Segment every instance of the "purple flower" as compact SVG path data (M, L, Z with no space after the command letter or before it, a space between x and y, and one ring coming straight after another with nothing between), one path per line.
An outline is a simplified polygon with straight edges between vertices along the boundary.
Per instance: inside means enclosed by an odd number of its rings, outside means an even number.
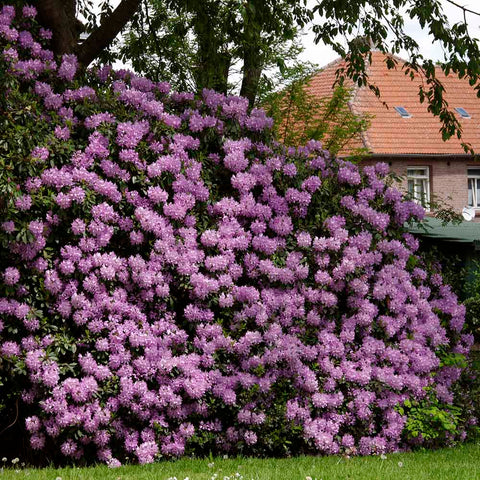
M46 439L45 435L40 433L41 434L33 434L30 438L30 444L34 450L39 450L43 449L45 445Z
M80 219L76 219L72 222L71 226L72 232L76 235L82 235L85 231L86 226L84 221Z
M281 215L276 217L275 217L270 221L269 225L272 230L280 236L286 236L290 234L293 230L293 225L292 221L290 217L285 215Z
M8 233L12 233L15 229L15 224L12 220L4 222L1 225L3 230Z
M60 449L62 453L66 456L74 456L77 451L78 446L75 442L71 440L68 440L62 444Z
M40 28L39 35L42 39L49 40L52 38L52 32L49 30L43 29L45 28Z
M143 121L132 123L131 122L119 123L117 126L117 144L123 147L130 148L134 148L140 141L148 132L150 127L147 121Z
M252 431L247 430L244 435L245 443L248 445L253 445L257 443L257 435Z
M21 195L23 196L17 198L15 201L15 205L18 209L22 211L26 211L30 209L32 205L32 199L30 195Z
M3 275L3 279L6 285L14 285L18 283L20 279L20 273L17 268L13 267L7 267L4 271Z
M57 138L61 140L68 140L70 137L70 130L68 127L64 127L56 126L55 129L54 133Z
M135 455L136 455L140 464L153 463L154 459L158 452L158 447L156 443L151 441L149 442L145 442L138 446L138 447L135 451Z
M3 51L3 55L6 60L10 62L14 62L18 61L18 53L16 49L12 48L8 48Z
M224 161L225 166L230 170L234 172L240 172L246 169L250 161L245 157L245 152L251 148L251 141L248 139L243 139L237 141L229 140L225 142L224 147L226 154Z
M30 32L26 31L22 31L19 33L18 40L19 44L24 48L31 48L33 45L34 41L32 36Z
M65 54L62 58L62 62L59 68L57 73L58 77L64 80L72 81L76 73L78 65L78 61L75 55Z
M45 161L49 156L49 150L45 147L36 147L32 150L31 154L32 158L36 159L40 161Z
M290 177L294 177L297 173L297 171L296 167L294 163L288 163L290 164L286 164L283 166L283 170L284 174Z
M24 6L22 10L22 13L25 18L33 18L37 15L37 11L35 7L31 6Z
M0 350L2 354L3 355L7 357L14 356L19 356L20 354L20 348L18 344L14 342L10 341L6 341L1 345Z

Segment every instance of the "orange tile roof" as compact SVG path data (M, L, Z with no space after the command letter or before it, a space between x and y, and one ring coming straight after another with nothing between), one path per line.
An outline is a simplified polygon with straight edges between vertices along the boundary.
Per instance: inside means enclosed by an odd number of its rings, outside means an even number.
M440 131L441 123L439 119L427 111L427 101L420 103L418 89L422 82L420 75L416 75L413 81L402 69L404 60L399 59L396 68L389 70L385 64L386 56L378 51L372 51L372 60L367 69L370 82L378 87L380 91L379 98L367 87L357 87L353 89L350 107L354 113L373 115L370 126L361 138L354 139L341 153L348 153L359 146L365 146L372 154L431 154L448 155L465 154L461 142L470 143L475 151L480 151L480 100L476 95L474 88L469 85L468 81L452 75L446 77L439 67L436 73L445 88L444 97L452 110L456 107L462 107L470 114L471 118L462 118L456 113L463 130L461 141L454 136L444 143ZM306 90L319 98L325 98L331 95L336 71L345 61L338 59L328 65L310 79ZM395 111L394 106L403 106L410 114L411 118L403 118ZM351 80L347 85L353 86Z

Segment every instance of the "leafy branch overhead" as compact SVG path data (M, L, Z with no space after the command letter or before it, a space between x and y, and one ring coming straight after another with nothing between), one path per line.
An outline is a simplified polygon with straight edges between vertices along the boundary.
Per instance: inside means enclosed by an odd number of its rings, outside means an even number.
M337 71L337 81L341 83L345 77L351 78L360 86L367 85L378 95L382 95L377 86L370 83L367 72L367 68L371 50L374 47L385 53L399 54L402 50L406 50L409 58L403 66L406 75L410 75L413 79L415 74L419 74L423 80L419 88L420 101L427 101L429 111L440 118L442 125L441 130L444 141L454 135L460 138L462 132L460 124L444 98L445 87L435 75L435 62L424 56L418 43L405 29L405 17L415 20L437 41L441 44L445 53L445 59L439 65L446 74L454 74L467 79L480 97L480 51L478 41L471 36L468 27L468 15L479 14L449 0L448 2L463 10L463 20L451 26L439 0L373 0L369 1L357 0L346 2L335 0L320 0L312 10L321 17L323 22L314 24L315 42L330 45L338 54L347 59L346 67ZM392 59L388 64L388 68L395 68L397 62ZM465 151L471 151L469 145L464 144ZM358 26L363 34L358 36Z
M240 79L239 93L249 99L250 106L254 105L264 82L265 73L280 62L282 56L284 61L297 55L298 30L312 20L312 14L303 1L299 2L271 0L267 1L253 0L242 2L232 0L218 1L144 0L140 9L133 19L120 51L122 59L131 60L135 69L142 73L157 77L160 72L182 88L190 87L199 92L204 88L212 88L225 94L232 89L232 81Z

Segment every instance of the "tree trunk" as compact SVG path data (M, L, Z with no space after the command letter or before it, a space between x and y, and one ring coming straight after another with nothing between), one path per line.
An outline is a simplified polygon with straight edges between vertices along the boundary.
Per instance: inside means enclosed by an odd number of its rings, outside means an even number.
M39 0L37 4L37 8L39 16L39 20L41 24L52 31L52 49L55 54L60 55L73 52L78 42L80 31L79 26L80 22L76 18L75 14L76 10L76 0Z
M253 107L257 94L263 66L262 41L261 37L262 23L260 18L263 0L251 0L246 6L246 14L244 20L243 45L243 75L240 95L248 99L250 108L254 108Z
M76 0L38 0L37 7L41 24L52 31L52 49L57 56L67 53L76 53L80 64L86 67L109 45L132 17L140 5L141 0L122 0L115 10L95 29L83 43L79 44L79 38L81 30L81 24L76 17Z
M219 14L219 6L214 2L207 2L205 3L195 3L193 7L195 18L194 28L198 43L198 63L194 71L194 75L196 83L197 91L200 92L205 88L210 88L222 93L227 93L228 87L228 76L231 64L231 53L224 48L225 39L217 34L212 27L211 22L220 21Z
M141 0L122 0L115 10L105 19L97 29L93 31L85 41L77 47L76 51L79 62L85 67L89 65L105 48L107 48L132 17L140 6Z
M244 62L242 83L240 95L248 99L250 109L253 108L258 91L259 84L263 67L263 61L262 63L260 48L256 46L245 48L243 59Z

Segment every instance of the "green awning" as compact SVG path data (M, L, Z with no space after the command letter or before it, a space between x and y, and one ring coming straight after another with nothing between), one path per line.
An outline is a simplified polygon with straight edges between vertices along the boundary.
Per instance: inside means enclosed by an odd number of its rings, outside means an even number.
M408 226L407 227L410 232L421 236L448 242L455 242L477 244L480 246L480 222L470 222L464 221L458 224L450 223L443 225L443 222L439 219L431 217L426 217L422 223L422 225Z

